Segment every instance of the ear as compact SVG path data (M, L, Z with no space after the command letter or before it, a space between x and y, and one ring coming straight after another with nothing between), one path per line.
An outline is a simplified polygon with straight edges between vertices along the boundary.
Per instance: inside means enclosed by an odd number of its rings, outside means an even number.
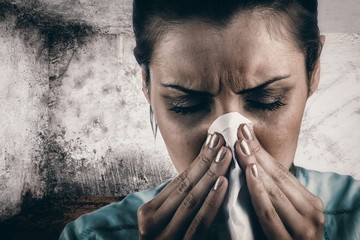
M317 89L319 84L320 78L320 62L321 52L325 42L325 37L326 36L322 35L320 37L321 46L319 50L319 56L315 64L314 68L312 72L310 83L309 92L308 96L310 97Z
M142 90L145 97L148 103L150 104L150 87L147 83L147 78L146 74L147 75L146 71L145 66L141 66L142 83Z

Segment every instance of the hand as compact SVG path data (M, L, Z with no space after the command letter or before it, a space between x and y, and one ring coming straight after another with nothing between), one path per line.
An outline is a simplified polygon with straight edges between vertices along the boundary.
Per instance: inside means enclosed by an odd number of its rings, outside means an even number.
M187 170L186 170L177 177L152 200L139 208L138 213L139 239L199 239L204 238L206 233L213 221L222 203L227 190L228 182L224 176L230 164L232 157L231 150L223 146L225 142L223 138L220 134L209 135L199 154Z
M235 150L240 166L246 170L246 179L252 202L260 224L264 232L268 239L321 239L324 227L324 218L322 201L311 193L303 186L297 180L286 168L269 154L261 145L257 139L252 128L247 125L240 125L238 132L238 140L235 145Z

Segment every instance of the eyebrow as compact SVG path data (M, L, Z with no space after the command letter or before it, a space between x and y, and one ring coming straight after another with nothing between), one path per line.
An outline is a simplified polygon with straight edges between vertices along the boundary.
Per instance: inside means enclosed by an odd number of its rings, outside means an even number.
M291 76L289 73L288 75L278 76L276 76L257 86L252 88L244 89L237 93L238 94L247 94L249 93L258 91L263 89L267 86L275 82L289 78Z
M267 86L275 82L289 78L292 75L288 74L290 75L277 76L272 78L261 84L257 86L252 88L244 89L237 93L238 94L247 94L249 93L258 91L263 89ZM214 94L204 91L199 91L191 89L186 88L182 86L174 84L171 84L161 83L161 86L168 88L170 88L175 89L190 95L198 95L211 96L211 97L215 96Z
M161 83L161 86L168 88L170 88L175 89L190 95L200 95L209 96L213 97L214 95L211 93L204 91L199 91L186 88L179 85L173 84L171 84Z

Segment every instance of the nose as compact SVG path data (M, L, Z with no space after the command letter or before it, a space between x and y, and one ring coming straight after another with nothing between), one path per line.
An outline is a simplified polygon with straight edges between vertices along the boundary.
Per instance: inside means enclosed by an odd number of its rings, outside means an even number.
M241 96L235 93L231 93L224 96L222 96L217 99L215 99L214 110L215 119L214 120L218 117L227 113L234 112L240 113L242 115L248 118L249 117L247 111L246 113L245 105L244 101Z
M240 114L251 121L253 121L252 117L249 113L245 108L245 103L241 96L237 94L233 93L235 94L228 94L228 95L215 98L213 106L212 113L207 119L204 123L204 131L207 131L213 122L219 117L225 114L233 112L236 112Z

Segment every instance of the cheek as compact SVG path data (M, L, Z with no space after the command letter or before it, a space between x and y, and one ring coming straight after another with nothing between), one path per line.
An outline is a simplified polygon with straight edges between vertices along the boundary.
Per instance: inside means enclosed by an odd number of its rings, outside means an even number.
M273 158L282 163L285 167L290 168L294 158L295 153L303 115L306 101L306 96L303 96L292 99L292 102L287 105L285 109L276 113L276 117L270 118L264 120L259 124L255 124L255 132L259 140L263 146L269 153Z
M290 119L286 120L284 117L284 121L279 121L278 124L269 126L265 128L261 128L255 129L255 131L259 140L263 146L269 153L273 157L278 161L282 163L284 166L289 167L293 161L294 155L295 154L301 121Z
M177 171L180 173L187 169L197 156L198 155L205 140L207 135L207 128L204 126L190 126L179 121L179 117L175 117L174 113L171 112L164 106L159 102L154 99L154 103L157 107L154 111L155 116L157 120L158 126L165 143L171 159Z

